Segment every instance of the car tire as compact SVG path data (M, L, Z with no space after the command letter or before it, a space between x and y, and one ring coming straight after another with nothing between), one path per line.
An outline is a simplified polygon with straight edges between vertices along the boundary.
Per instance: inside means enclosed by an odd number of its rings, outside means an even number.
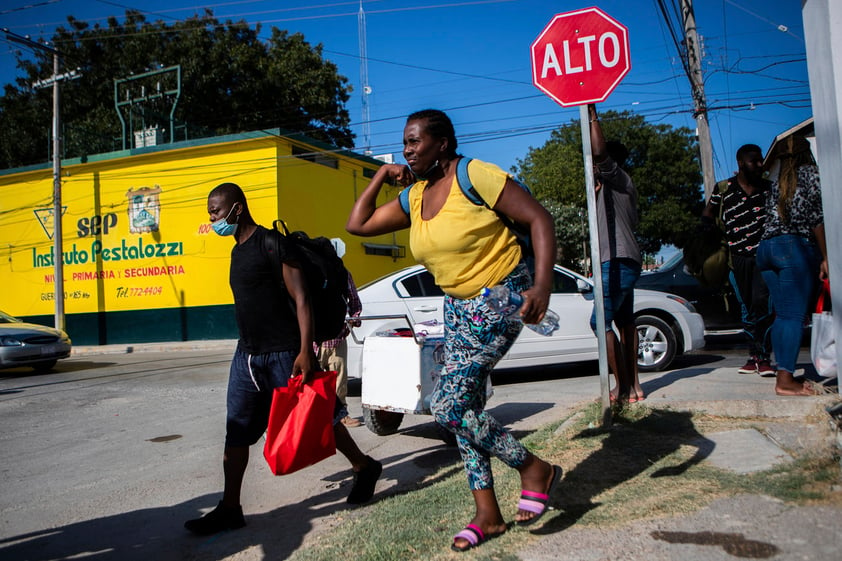
M663 320L657 317L649 315L643 315L636 318L635 322L639 340L638 347L638 370L642 372L651 372L664 370L672 363L677 351L677 340L672 328Z
M32 365L34 372L38 374L50 372L56 364L58 360L49 360L47 361L39 362Z
M390 435L396 433L403 419L404 414L380 409L374 409L364 406L362 408L364 423L371 431L380 436Z

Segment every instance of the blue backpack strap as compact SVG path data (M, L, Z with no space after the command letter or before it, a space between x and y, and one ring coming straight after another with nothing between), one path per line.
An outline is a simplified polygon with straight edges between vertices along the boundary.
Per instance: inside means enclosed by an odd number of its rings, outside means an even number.
M457 162L457 181L461 190L467 199L476 206L483 206L495 212L506 227L514 234L517 239L530 270L534 272L534 259L532 246L528 228L514 222L508 217L500 212L495 210L487 204L472 184L468 172L468 165L473 159L464 157ZM526 192L531 195L530 189L524 184L509 176L512 180Z
M473 204L479 206L485 206L489 208L487 204L476 190L471 182L468 171L468 166L472 160L471 158L463 157L457 162L457 182L465 197Z
M490 209L491 208L484 200L473 185L470 179L468 171L468 166L473 159L464 157L457 163L457 181L463 193L468 200L475 205L480 206L484 206ZM524 184L510 176L511 179L525 191L531 195L531 190Z
M409 195L410 189L415 185L412 184L400 191L398 198L401 207L404 213L408 216L410 215L410 210Z

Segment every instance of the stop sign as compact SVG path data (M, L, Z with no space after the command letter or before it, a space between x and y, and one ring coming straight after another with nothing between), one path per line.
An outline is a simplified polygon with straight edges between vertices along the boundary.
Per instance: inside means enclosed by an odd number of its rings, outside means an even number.
M531 46L533 84L563 106L573 106L604 101L631 68L627 28L597 8L593 7L556 15L544 29Z

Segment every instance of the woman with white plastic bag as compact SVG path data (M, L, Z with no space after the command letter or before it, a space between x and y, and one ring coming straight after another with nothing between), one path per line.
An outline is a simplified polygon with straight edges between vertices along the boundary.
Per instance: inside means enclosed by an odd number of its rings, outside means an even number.
M811 360L819 375L826 378L838 378L838 369L835 338L833 327L833 317L830 308L830 290L829 281L825 278L822 291L817 301L816 310L812 317L811 350Z
M777 365L775 394L785 396L808 396L817 394L816 388L807 381L797 380L794 375L800 347L803 326L810 312L810 303L818 280L828 279L827 251L819 174L808 140L804 137L792 135L786 138L776 147L773 160L779 164L779 174L772 182L766 206L766 218L763 236L757 251L757 265L768 288L775 317L771 330L771 341Z

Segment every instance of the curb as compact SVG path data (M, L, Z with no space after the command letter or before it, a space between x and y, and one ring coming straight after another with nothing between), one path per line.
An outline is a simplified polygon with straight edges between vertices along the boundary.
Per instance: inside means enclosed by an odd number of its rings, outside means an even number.
M659 403L653 399L648 405L660 407L676 411L685 411L732 418L759 418L789 420L801 420L816 415L826 415L825 407L839 400L839 396L832 395L816 396L810 399L805 399L801 397L769 399L754 399L695 401L672 401Z
M237 340L198 340L200 341L171 342L105 345L91 346L74 346L71 351L71 357L91 356L111 354L126 354L148 352L193 351L209 350L216 351L229 351L233 352L237 344Z

